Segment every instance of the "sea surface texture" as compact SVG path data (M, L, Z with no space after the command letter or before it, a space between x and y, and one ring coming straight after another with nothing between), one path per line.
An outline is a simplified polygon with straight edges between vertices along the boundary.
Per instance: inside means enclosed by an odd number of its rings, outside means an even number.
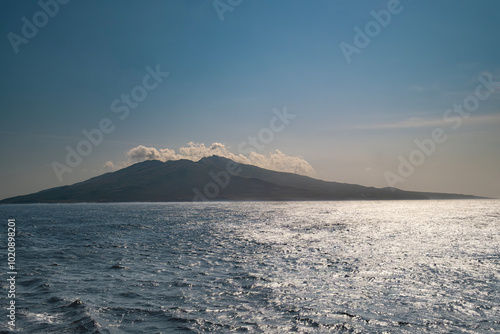
M3 260L0 331L7 333L398 333L500 333L500 200L444 200L437 201L284 202L83 204L0 205L2 247L7 254L7 219L16 218L17 314L15 331L7 328L7 255Z

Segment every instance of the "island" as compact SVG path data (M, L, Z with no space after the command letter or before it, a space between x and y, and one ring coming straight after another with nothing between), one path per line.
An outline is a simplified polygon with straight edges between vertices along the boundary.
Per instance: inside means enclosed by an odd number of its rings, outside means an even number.
M325 181L298 174L274 171L247 164L243 164L218 156L210 156L197 161L185 160L166 161L150 160L137 163L117 171L108 173L71 185L53 188L30 194L3 199L0 204L43 203L118 202L175 202L198 201L259 201L374 200L414 200L437 199L479 199L484 197L457 194L435 193L407 191L389 187L383 188L368 187L359 185Z

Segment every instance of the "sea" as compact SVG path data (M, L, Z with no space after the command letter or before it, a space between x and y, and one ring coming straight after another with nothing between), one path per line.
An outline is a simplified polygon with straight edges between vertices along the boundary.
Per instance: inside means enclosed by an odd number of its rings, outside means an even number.
M201 203L36 204L0 206L2 258L0 309L0 333L500 333L500 200L428 200L421 201L233 202ZM12 268L8 268L8 219L15 219L15 298L8 296ZM9 304L15 300L15 322L9 322Z

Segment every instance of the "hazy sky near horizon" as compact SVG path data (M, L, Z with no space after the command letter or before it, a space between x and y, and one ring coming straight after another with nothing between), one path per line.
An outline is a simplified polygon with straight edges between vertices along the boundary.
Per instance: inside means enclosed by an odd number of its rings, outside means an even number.
M462 193L500 197L500 46L498 42L500 4L497 0L471 1L460 0L342 1L270 0L116 1L69 1L66 5L52 0L33 1L4 1L0 3L1 32L0 65L2 75L0 107L1 199L85 180L142 158L133 154L143 152L145 157L186 157L213 146L235 155L248 155L249 135L258 138L253 160L287 169L287 164L305 167L297 170L321 179L379 187L393 186L407 190ZM100 127L106 131L73 168L66 161L68 146L76 151L87 132ZM54 161L67 168L58 177L54 171ZM284 112L295 116L282 121Z

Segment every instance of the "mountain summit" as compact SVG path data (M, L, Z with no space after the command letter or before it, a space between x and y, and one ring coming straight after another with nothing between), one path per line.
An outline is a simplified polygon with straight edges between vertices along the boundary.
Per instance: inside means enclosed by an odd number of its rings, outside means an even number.
M209 200L220 201L256 200L270 201L299 200L321 200L400 199L420 199L441 198L446 199L469 198L479 198L473 196L416 192L412 192L391 188L378 188L324 181L297 174L272 171L251 165L241 164L219 156L211 156L195 162L188 160L181 160L162 162L155 159L141 162L111 173L107 173L73 185L53 188L32 194L3 199L0 204L21 203L65 203L88 202L163 202L186 201L205 201Z

